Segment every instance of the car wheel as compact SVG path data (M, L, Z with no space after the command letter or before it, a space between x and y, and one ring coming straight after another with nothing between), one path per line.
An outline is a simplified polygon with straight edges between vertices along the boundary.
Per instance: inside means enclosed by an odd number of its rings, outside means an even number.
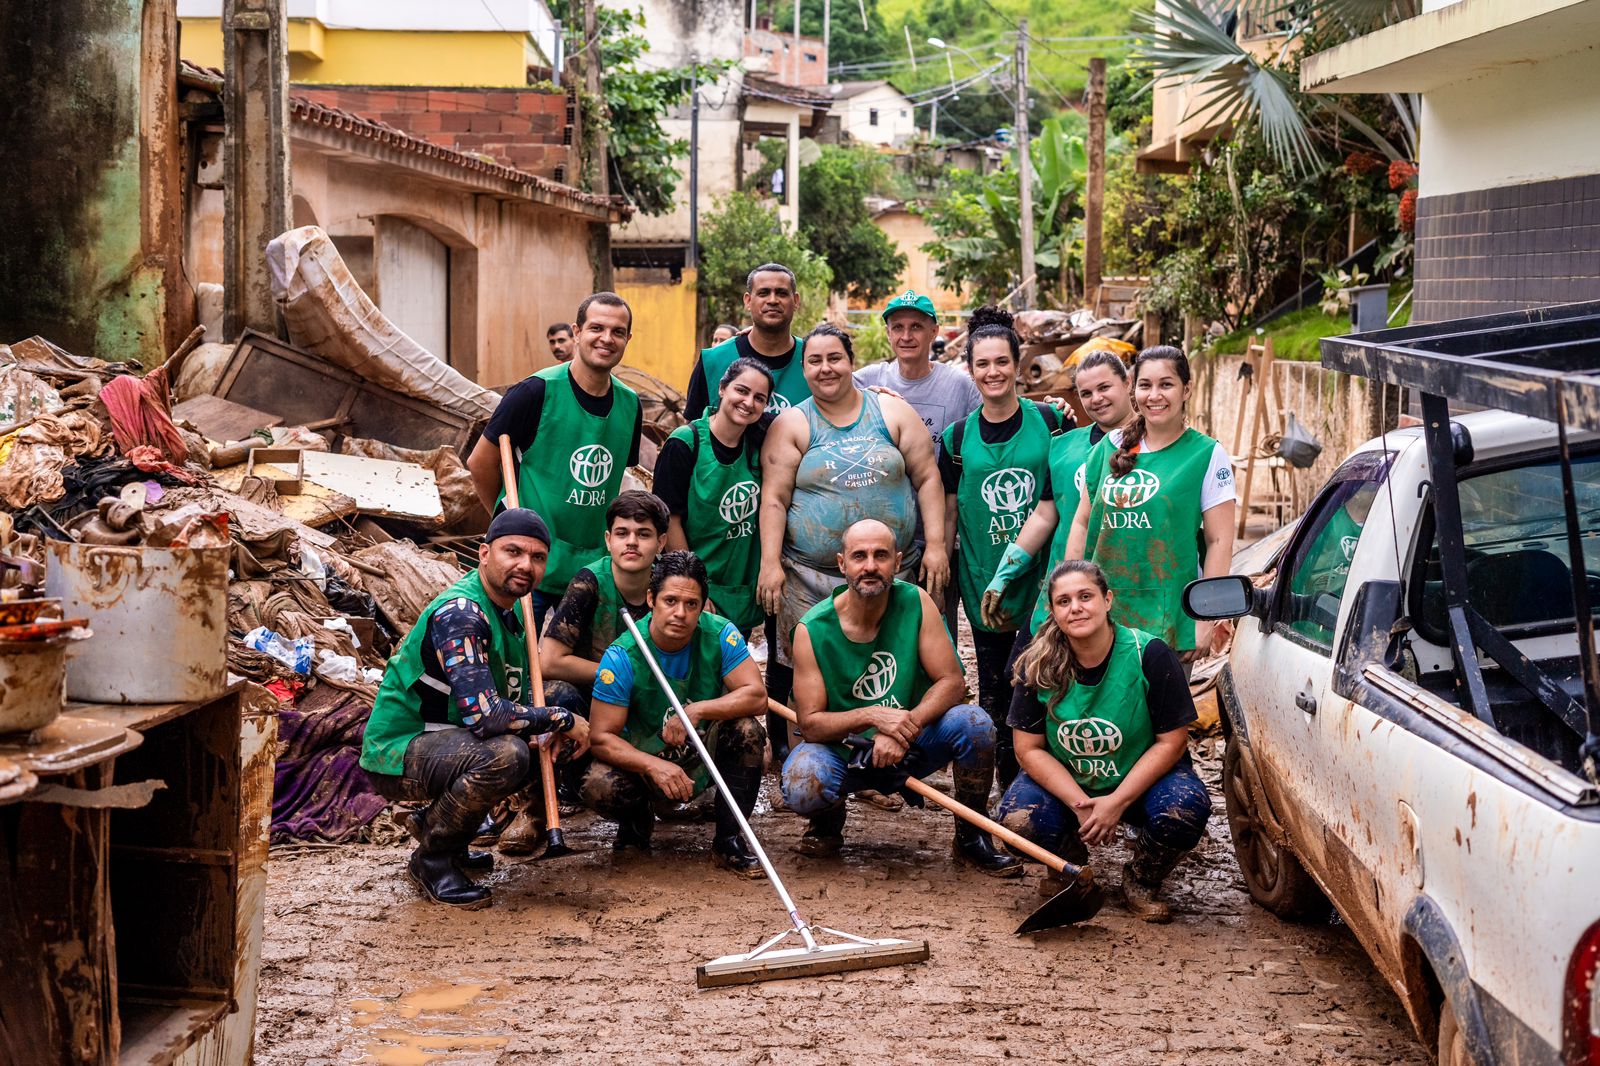
M1251 896L1257 903L1282 918L1299 921L1324 921L1329 917L1330 905L1326 897L1292 852L1274 842L1266 829L1260 811L1263 800L1238 737L1234 735L1228 739L1224 755L1222 782L1226 810L1236 858Z
M1456 1017L1453 1005L1447 997L1441 1005L1438 1031L1437 1058L1438 1066L1476 1066L1468 1051L1465 1039Z

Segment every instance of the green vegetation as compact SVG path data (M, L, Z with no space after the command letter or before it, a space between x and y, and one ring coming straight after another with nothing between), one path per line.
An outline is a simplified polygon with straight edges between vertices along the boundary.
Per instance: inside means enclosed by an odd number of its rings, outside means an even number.
M885 233L875 225L865 201L880 172L889 170L884 157L867 147L824 146L817 161L802 169L800 184L800 232L810 249L833 269L832 290L873 304L885 299L897 288L907 263L906 256L898 252Z
M706 299L709 320L740 322L744 316L742 299L748 270L755 263L778 262L790 266L796 272L802 308L799 320L820 319L834 275L828 263L811 251L800 238L780 224L774 204L751 192L734 192L717 201L713 211L703 215L700 230L701 260L698 287Z
M1351 331L1348 311L1332 317L1315 305L1285 315L1265 326L1265 336L1272 338L1275 357L1281 360L1316 362L1320 360L1319 340L1324 337L1344 335ZM1243 354L1251 334L1243 330L1236 330L1217 339L1210 347L1217 354ZM1390 292L1389 311L1394 316L1389 325L1397 328L1409 323L1411 304L1407 300L1404 309L1394 314L1409 293L1410 287Z

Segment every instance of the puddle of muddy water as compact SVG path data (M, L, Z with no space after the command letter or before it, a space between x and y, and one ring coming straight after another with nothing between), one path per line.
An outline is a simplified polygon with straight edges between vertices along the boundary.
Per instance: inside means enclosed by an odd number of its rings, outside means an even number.
M435 982L393 997L368 996L350 1001L351 1023L366 1034L364 1062L387 1066L422 1066L470 1052L490 1052L504 1048L510 1041L509 1035L471 1032L475 1018L496 1006L485 998L494 986L488 983Z

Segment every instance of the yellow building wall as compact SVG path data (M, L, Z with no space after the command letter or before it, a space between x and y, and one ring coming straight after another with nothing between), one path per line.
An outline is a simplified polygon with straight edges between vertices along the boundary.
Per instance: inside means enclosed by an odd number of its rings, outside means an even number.
M633 334L625 358L626 365L648 372L682 392L686 391L693 363L698 354L696 270L683 270L683 280L675 284L660 278L658 272L625 268L614 270L615 291L627 301L633 313Z
M288 36L290 79L297 82L352 85L500 86L513 87L527 85L527 67L536 57L526 34L513 32L384 31L328 28L312 19L290 19ZM181 57L202 66L222 68L224 51L220 19L181 19Z
M939 312L960 310L964 306L960 293L941 287L937 277L936 266L921 246L935 240L936 236L931 227L922 216L904 210L892 210L877 216L873 221L907 259L907 266L901 277L900 290L909 288L928 295Z

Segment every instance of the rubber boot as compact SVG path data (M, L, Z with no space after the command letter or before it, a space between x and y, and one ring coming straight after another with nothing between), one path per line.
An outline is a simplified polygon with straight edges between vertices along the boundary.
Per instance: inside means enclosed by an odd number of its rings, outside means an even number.
M718 837L713 841L712 852L712 865L718 868L725 869L745 879L757 880L764 876L764 871L756 857L749 850L742 834L736 834L729 837Z
M502 854L513 856L532 855L542 846L544 839L544 829L542 815L542 790L536 785L530 785L512 796L512 804L515 814L511 822L499 837L498 849Z
M1024 870L1021 860L996 849L989 834L978 827L958 818L955 822L955 833L952 851L957 860L991 876L1008 878L1020 876ZM956 801L980 813L987 814L990 785L993 772L993 762L986 761L975 768L952 767L953 793Z
M455 864L453 853L431 852L419 847L412 855L408 864L408 876L427 898L434 902L465 910L473 910L487 906L492 902L490 890L467 879Z
M748 848L728 798L718 791L714 803L716 830L712 851L713 865L749 879L755 879L765 876L760 864ZM724 756L717 767L742 813L748 818L754 807L763 776L761 763L757 761L752 765L744 765Z
M613 844L613 853L621 853L631 847L647 853L651 851L653 830L656 818L648 802L643 802L617 819L618 827Z
M493 870L495 860L492 853L464 847L454 853L452 858L457 868L465 873L485 873Z
M1122 868L1122 893L1128 911L1140 920L1157 924L1169 922L1172 916L1171 906L1157 897L1166 877L1182 857L1183 852L1152 842L1146 831L1141 831L1135 838L1132 858Z
M833 807L809 817L809 827L792 849L796 852L806 856L824 858L838 855L842 849L842 833L846 819L846 804L842 801Z

